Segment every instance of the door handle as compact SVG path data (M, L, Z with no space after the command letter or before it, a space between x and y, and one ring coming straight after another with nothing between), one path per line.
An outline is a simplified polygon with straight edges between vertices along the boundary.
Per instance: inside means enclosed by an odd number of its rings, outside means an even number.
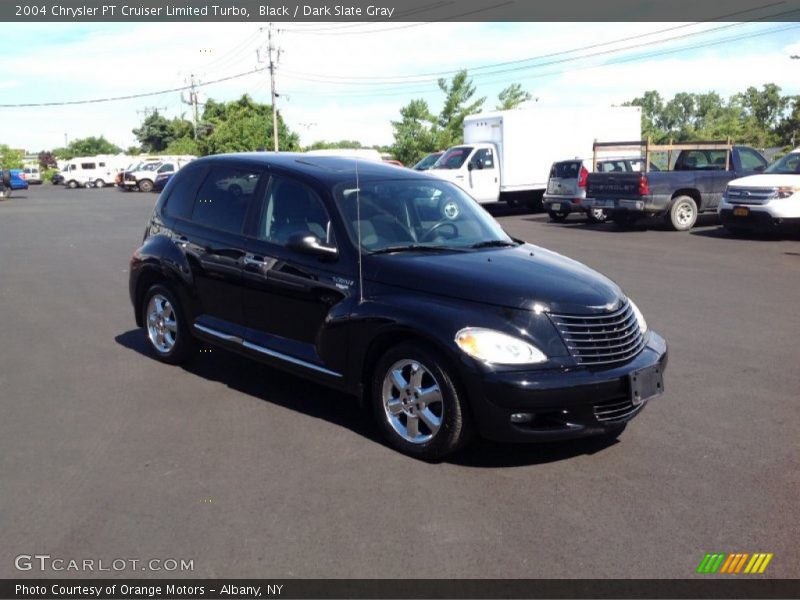
M261 267L266 264L264 260L258 259L251 255L245 255L243 261L246 266L254 266Z

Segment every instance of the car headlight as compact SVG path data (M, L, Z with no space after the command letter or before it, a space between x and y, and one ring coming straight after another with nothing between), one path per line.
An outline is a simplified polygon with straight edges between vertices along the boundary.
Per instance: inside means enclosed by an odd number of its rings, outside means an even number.
M642 334L646 333L648 326L646 321L643 315L637 306L632 299L628 298L629 303L633 311Z
M776 188L775 194L778 199L784 199L792 196L800 191L800 187L786 186Z
M518 364L533 364L547 361L547 356L536 347L520 339L491 329L469 327L461 330L455 335L455 342L461 350L472 357L487 363L507 365Z

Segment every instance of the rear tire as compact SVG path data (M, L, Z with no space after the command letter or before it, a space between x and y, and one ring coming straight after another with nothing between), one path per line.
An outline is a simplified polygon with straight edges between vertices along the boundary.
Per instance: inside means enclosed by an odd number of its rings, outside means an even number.
M379 429L390 446L410 456L429 461L434 461L454 452L468 441L472 436L473 427L466 401L459 392L454 380L454 373L438 353L418 344L402 343L388 350L379 360L374 370L370 387L372 407Z
M167 284L155 284L144 295L140 309L142 313L142 320L148 345L153 355L160 361L170 364L179 364L186 361L192 352L195 342L191 334L182 308L176 295Z
M678 196L673 202L671 207L665 218L668 226L677 231L687 231L691 229L697 221L698 213L698 209L694 199L688 196Z
M99 188L103 188L105 185L105 183L103 179L96 179L94 183L94 187Z

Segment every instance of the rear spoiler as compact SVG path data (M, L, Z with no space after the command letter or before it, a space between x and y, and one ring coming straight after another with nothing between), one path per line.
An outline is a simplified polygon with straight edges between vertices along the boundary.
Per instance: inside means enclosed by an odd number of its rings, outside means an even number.
M689 150L727 150L725 170L729 170L730 166L731 151L733 147L731 139L720 141L707 141L672 143L658 145L652 143L650 138L642 141L602 142L594 141L593 148L592 170L596 171L599 150L610 150L617 151L639 149L645 161L643 172L649 172L651 154L657 152L666 152L668 156L667 165L672 163L672 151Z

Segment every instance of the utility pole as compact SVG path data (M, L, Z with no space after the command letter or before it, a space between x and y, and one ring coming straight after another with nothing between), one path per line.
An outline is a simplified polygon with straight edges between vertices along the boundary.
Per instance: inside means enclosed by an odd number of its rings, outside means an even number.
M183 103L192 105L193 123L193 136L196 141L197 139L198 115L198 93L196 89L195 75L193 73L190 80L191 91L190 89L188 101L182 93L181 98Z
M279 152L278 137L277 109L276 100L279 95L276 92L275 75L281 51L280 49L276 49L273 43L273 32L274 24L270 22L268 29L268 44L267 48L268 60L268 68L270 76L272 115L273 139L274 151ZM275 59L273 57L273 52L276 52Z

